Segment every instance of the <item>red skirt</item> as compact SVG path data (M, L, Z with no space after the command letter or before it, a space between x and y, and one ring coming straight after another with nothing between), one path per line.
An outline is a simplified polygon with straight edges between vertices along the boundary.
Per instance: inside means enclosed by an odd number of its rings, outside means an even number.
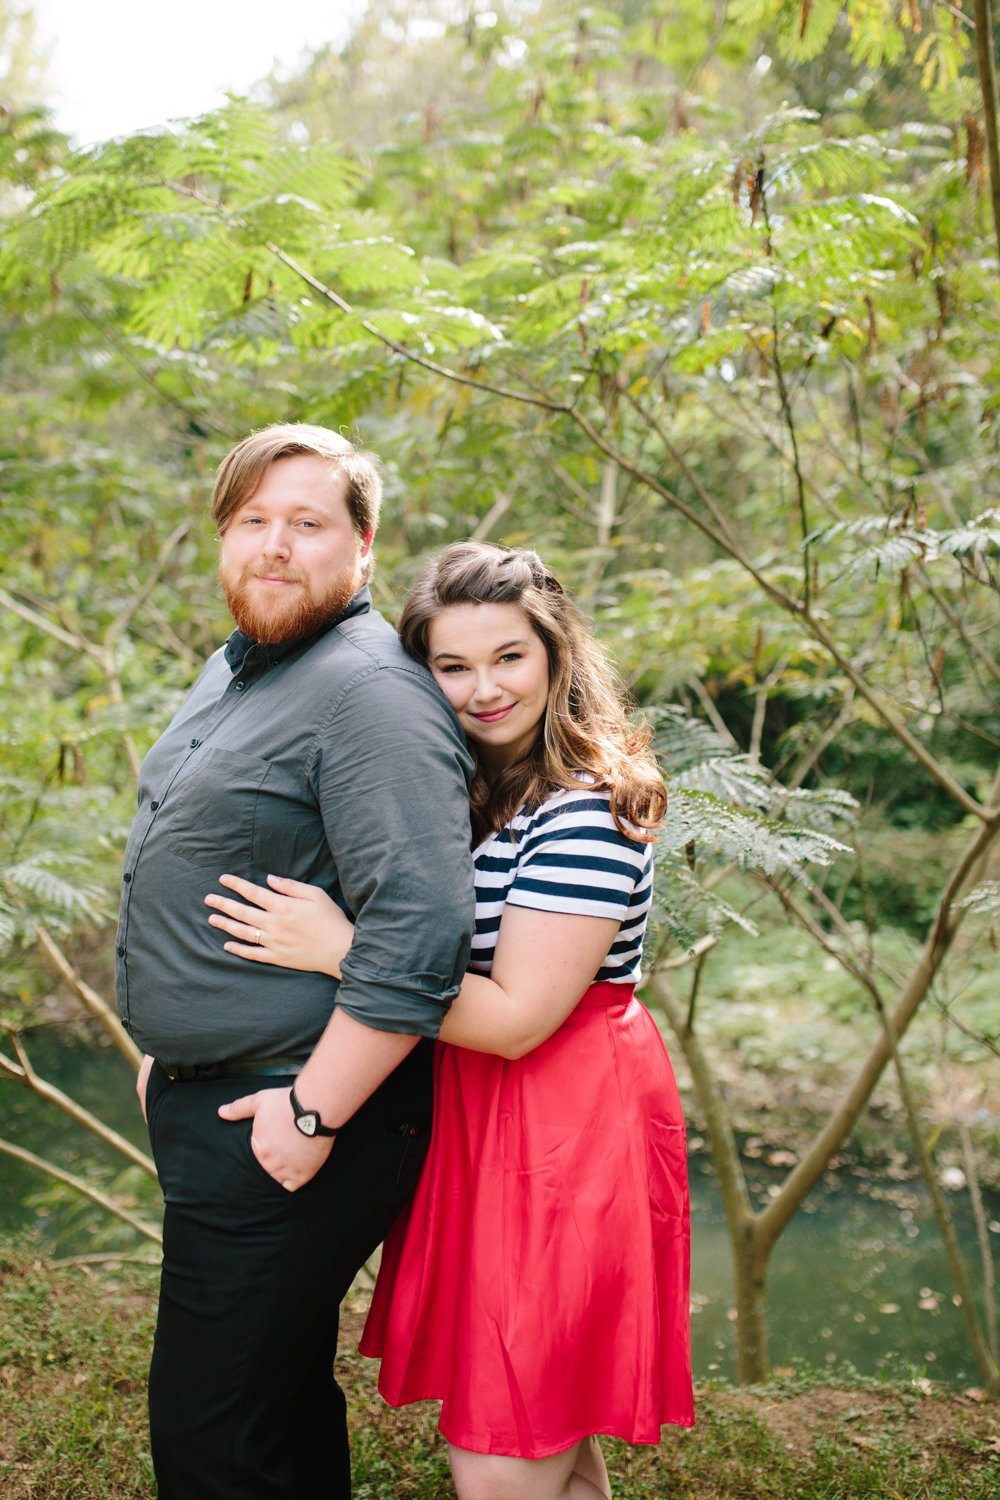
M392 1406L429 1398L442 1400L440 1428L450 1443L471 1451L532 1458L552 1456L595 1432L656 1445L662 1423L693 1425L689 1327L689 1218L684 1125L673 1073L657 1026L628 986L593 984L558 1032L526 1056L514 1061L439 1044L437 1049L434 1123L429 1153L414 1199L390 1232L361 1345L362 1354L383 1357L378 1388Z

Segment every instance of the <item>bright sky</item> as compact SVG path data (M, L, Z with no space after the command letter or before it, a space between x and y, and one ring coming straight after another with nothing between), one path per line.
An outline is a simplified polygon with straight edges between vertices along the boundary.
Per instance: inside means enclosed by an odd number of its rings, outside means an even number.
M276 64L296 65L305 49L343 40L352 17L364 10L364 0L142 0L30 0L38 21L39 40L50 54L51 105L58 125L81 145L213 109L224 102L225 92L245 93Z

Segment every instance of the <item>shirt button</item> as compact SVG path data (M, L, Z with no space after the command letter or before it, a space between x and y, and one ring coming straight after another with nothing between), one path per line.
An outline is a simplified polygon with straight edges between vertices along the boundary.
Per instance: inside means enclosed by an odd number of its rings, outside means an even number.
M153 800L150 804L150 810L154 812L159 808L160 804L158 800Z
M125 873L123 876L123 883L127 884L131 882L132 876L130 873Z
M118 946L116 950L118 957L124 957L126 951L124 946Z
M190 748L197 748L200 744L200 740L197 738L192 738L190 742Z
M239 679L235 684L235 686L237 691L243 691L245 687L245 682Z

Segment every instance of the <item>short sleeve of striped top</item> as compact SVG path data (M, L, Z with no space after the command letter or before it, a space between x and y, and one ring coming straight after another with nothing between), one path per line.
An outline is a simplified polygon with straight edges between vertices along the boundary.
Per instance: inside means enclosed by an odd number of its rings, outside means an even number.
M614 824L606 792L585 788L556 791L531 813L519 812L505 829L490 835L475 851L476 925L469 968L476 973L490 974L505 904L545 911L617 919L622 924L594 982L637 983L640 976L642 942L651 901L653 861L651 846L628 839Z

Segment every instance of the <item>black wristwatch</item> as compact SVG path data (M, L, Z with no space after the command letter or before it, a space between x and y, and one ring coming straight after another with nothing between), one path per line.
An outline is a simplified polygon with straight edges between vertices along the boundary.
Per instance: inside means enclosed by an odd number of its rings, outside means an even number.
M325 1125L321 1121L318 1111L304 1109L297 1097L293 1085L290 1092L290 1099L296 1128L304 1135L311 1138L319 1136L332 1138L338 1134L338 1130Z

